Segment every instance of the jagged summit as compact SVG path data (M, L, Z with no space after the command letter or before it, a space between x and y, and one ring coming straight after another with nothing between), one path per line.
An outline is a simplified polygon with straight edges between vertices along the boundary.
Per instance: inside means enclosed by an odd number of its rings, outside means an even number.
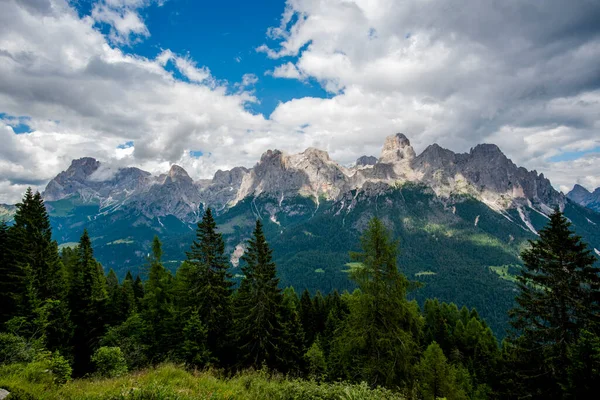
M356 160L355 164L360 167L361 166L372 166L376 164L378 160L376 157L372 156L363 155Z
M467 194L480 199L496 210L531 204L543 213L555 206L564 204L564 196L553 189L549 181L541 174L518 167L494 144L479 144L466 153L455 153L434 143L417 156L406 134L398 133L385 138L379 159L371 156L361 156L353 167L347 168L332 160L326 151L311 147L298 154L288 154L279 150L266 150L253 168L236 167L228 171L217 171L212 180L193 181L185 169L173 164L167 174L156 176L136 168L125 168L112 171L93 158L83 158L73 161L70 167L49 183L44 194L46 200L53 201L77 194L86 201L96 201L103 205L119 206L129 205L149 216L172 213L181 219L194 219L201 204L221 210L234 205L247 197L272 196L281 200L299 195L312 198L318 203L321 197L335 202L351 191L361 189L375 183L384 189L404 182L416 182L430 187L438 196L448 197L454 194Z
M183 182L187 183L192 184L193 182L192 178L189 175L186 170L179 166L174 164L175 165L172 165L167 175L166 179L170 179L170 181L175 182Z
M410 162L414 159L416 155L414 150L410 143L409 139L402 133L397 133L394 135L388 136L385 140L383 148L379 160L380 163L388 163L393 164L404 161L405 162Z
M591 192L587 189L579 184L575 184L573 189L567 194L567 197L576 203L591 209L595 211L600 212L600 187Z

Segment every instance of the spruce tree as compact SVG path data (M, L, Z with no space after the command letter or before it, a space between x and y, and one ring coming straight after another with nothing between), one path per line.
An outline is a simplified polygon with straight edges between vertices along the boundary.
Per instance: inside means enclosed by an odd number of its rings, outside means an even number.
M530 394L550 398L562 397L561 390L568 387L568 373L570 365L569 350L579 340L582 329L593 329L598 326L599 311L597 302L600 285L599 270L593 265L598 261L581 239L570 230L571 224L557 208L546 227L539 232L539 240L530 241L530 248L522 252L524 266L518 280L519 293L516 299L517 307L511 311L511 324L521 336L514 341L520 354L518 370L521 378L531 389Z
M244 276L235 300L236 335L239 353L239 362L241 366L260 368L264 365L270 368L277 369L280 364L280 356L282 340L281 311L282 296L281 291L278 287L279 280L276 276L276 266L272 259L272 252L266 241L260 220L257 220L255 229L252 237L248 242L248 248L242 259L246 263L242 269Z
M315 338L317 331L316 323L315 318L315 314L313 304L309 291L306 288L301 295L300 304L300 316L303 328L305 335L305 345L308 349L313 342Z
M16 274L12 276L12 283L21 282L20 288L15 290L21 293L18 313L29 322L28 334L36 336L43 340L47 348L53 351L58 350L64 352L68 350L66 344L69 340L72 332L67 301L67 280L65 268L60 258L56 241L52 240L52 232L49 217L40 193L34 192L28 188L21 203L16 205L17 209L14 219L14 224L9 230L9 235L13 248L11 252L14 257L14 265L9 269Z
M351 296L349 304L350 312L335 343L335 357L340 359L340 366L345 372L347 378L366 382L374 386L395 386L408 383L411 377L412 367L415 361L422 322L416 302L408 302L406 298L409 283L405 276L398 271L396 258L398 243L391 240L390 235L380 220L373 218L361 239L363 252L351 254L352 258L360 262L360 266L351 272L351 276L357 283L360 289Z
M164 267L161 261L162 255L162 247L159 239L155 235L152 245L152 256L149 258L150 268L148 279L144 287L144 297L142 303L142 316L149 332L148 337L152 362L156 362L164 360L172 349L172 333L173 315L174 311L171 287L171 278L170 274Z
M0 303L3 307L0 307L0 328L6 322L12 318L17 316L22 305L23 297L25 293L25 279L23 270L15 261L15 257L14 253L15 245L6 222L0 221Z
M107 311L106 320L108 324L113 326L123 322L120 317L120 313L121 303L120 305L122 299L121 290L118 279L114 270L111 268L106 278L107 290L107 296L108 294L106 313Z
M70 270L71 283L69 293L69 305L75 330L72 342L74 353L74 366L76 373L82 374L90 371L92 366L90 358L98 346L99 339L104 333L105 317L107 301L106 281L101 265L95 260L91 243L87 230L83 231L77 250L77 258Z
M288 287L283 292L282 308L281 315L283 334L281 353L280 355L283 361L283 372L287 372L298 376L304 368L303 358L305 351L305 339L299 312L300 302L296 293L292 287Z
M187 299L189 308L188 312L197 311L201 320L208 330L208 345L211 352L222 358L228 358L224 353L228 344L231 329L232 313L231 293L233 285L229 271L229 260L225 253L225 244L221 233L217 232L217 227L210 208L207 208L202 219L198 224L195 239L192 244L191 249L187 254L187 264L192 269L187 279L189 286L187 292Z

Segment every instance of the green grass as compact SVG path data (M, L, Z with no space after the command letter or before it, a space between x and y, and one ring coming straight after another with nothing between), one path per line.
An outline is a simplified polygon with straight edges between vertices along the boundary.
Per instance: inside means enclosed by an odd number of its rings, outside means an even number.
M0 388L5 388L21 396L12 396L8 399L71 400L103 400L114 399L151 400L240 399L337 399L342 400L365 399L403 399L400 395L382 389L370 390L366 384L356 385L341 383L326 383L288 378L278 375L270 375L263 371L248 371L229 378L221 377L216 373L210 371L198 372L191 372L173 364L166 364L154 369L150 369L111 379L92 378L78 379L61 386L54 384L51 379L25 373L18 368L0 367Z
M510 265L505 265L501 266L492 266L488 267L494 272L502 279L512 282L516 283L517 281L516 276L510 273L510 268L519 268L518 266Z

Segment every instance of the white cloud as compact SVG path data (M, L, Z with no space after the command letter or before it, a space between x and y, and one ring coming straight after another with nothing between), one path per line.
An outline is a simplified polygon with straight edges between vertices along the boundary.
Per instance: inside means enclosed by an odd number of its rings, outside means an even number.
M535 6L509 0L498 8L485 1L469 0L459 7L451 0L433 2L378 0L289 0L279 25L267 31L274 46L260 46L258 50L275 59L286 57L272 72L273 77L315 81L331 94L328 98L299 98L280 103L268 119L248 111L248 104L260 101L252 91L258 77L246 73L239 83L229 86L218 78L218 72L196 63L191 55L181 55L164 48L154 59L124 53L115 44L133 43L150 35L139 11L150 4L150 0L105 0L96 4L96 16L80 18L67 0L4 0L0 17L0 112L13 117L27 116L32 133L15 136L7 118L0 122L0 202L15 201L28 183L41 188L45 182L67 167L72 159L90 155L115 165L134 165L153 172L166 170L172 162L183 165L194 178L211 177L215 170L241 165L252 166L268 147L294 152L313 146L329 151L334 159L347 164L363 154L378 155L385 136L400 131L407 134L419 152L434 141L455 151L467 151L478 142L495 142L518 164L546 173L558 188L578 182L588 187L600 184L597 152L573 161L551 163L547 159L565 152L588 152L596 148L600 121L600 90L596 63L600 56L600 8L589 2L575 7L568 1L552 0ZM107 38L99 32L98 20L112 26ZM203 151L204 157L192 158L189 151ZM179 80L171 66L186 78ZM123 148L130 141L135 146ZM99 13L102 6L108 14Z
M192 82L199 83L211 80L212 81L210 70L206 67L197 67L196 63L188 57L181 57L174 54L169 50L165 50L157 56L156 60L164 67L169 61L173 61L177 69L187 78Z
M455 151L467 151L478 142L497 142L516 163L546 172L557 186L571 184L575 176L558 172L565 165L547 162L550 157L567 152L597 147L600 124L600 88L597 71L597 61L600 57L600 7L591 3L574 5L567 1L555 0L533 5L510 0L497 7L488 1L470 0L459 5L450 0L432 2L381 0L288 0L280 25L270 29L267 34L275 41L274 45L262 45L256 49L275 59L286 57L293 59L273 70L273 77L303 80L313 79L334 96L327 99L296 99L279 105L270 117L280 125L290 127L309 123L303 134L333 149L344 162L360 153L360 143L365 143L364 152L377 152L384 136L395 131L405 132L419 151L434 141ZM600 167L592 167L583 172L591 176L600 177ZM591 183L598 180L585 178Z
M299 80L304 79L301 73L295 65L291 62L287 62L287 63L276 67L272 72L268 70L267 74L271 75L278 78L298 79Z

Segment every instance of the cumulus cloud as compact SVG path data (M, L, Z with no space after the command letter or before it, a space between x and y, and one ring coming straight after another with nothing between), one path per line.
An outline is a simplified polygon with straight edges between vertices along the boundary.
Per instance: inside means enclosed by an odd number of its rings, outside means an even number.
M178 55L166 50L153 59L126 54L109 43L95 27L95 21L89 17L80 18L67 1L54 0L43 24L39 24L39 13L17 1L4 2L0 15L0 112L13 117L28 116L27 123L33 133L16 135L10 125L15 125L15 118L5 117L0 123L3 146L0 155L2 201L16 201L15 194L20 192L24 183L43 189L43 184L69 165L72 159L86 156L121 165L135 165L154 172L167 170L172 163L182 164L196 178L211 176L219 168L230 168L239 164L252 165L264 150L263 145L272 146L278 139L264 141L269 135L268 122L264 117L247 111L246 103L257 101L252 94L242 89L233 93L213 79L208 68L196 65L187 55ZM175 78L167 67L169 61L188 79L183 81ZM212 156L195 159L189 156L189 151L199 149ZM251 76L246 76L246 84L253 82ZM132 148L123 144L133 142Z
M144 8L155 2L162 6L163 1L141 0L101 0L95 4L90 15L96 22L108 24L110 28L109 38L113 43L121 45L130 45L151 35L146 25L139 13L139 9Z
M364 154L378 155L385 136L400 131L408 135L418 151L434 141L455 151L466 151L479 142L495 142L517 163L546 174L559 189L577 182L590 188L600 185L597 148L600 123L600 77L597 62L600 57L600 8L593 1L574 5L568 1L551 0L537 4L508 0L499 5L487 0L448 1L336 0L288 0L279 25L267 30L268 43L257 48L268 57L282 61L265 79L283 78L317 82L330 94L327 98L303 97L280 103L269 118L250 112L248 104L261 101L252 90L258 78L248 73L232 85L218 78L218 72L197 64L191 56L163 49L152 59L121 51L118 45L127 45L150 36L139 10L153 3L149 0L105 0L97 2L90 16L80 17L67 0L4 0L0 17L0 113L5 114L0 123L0 202L14 202L26 185L42 186L77 157L93 156L114 166L134 165L153 172L166 171L173 162L182 165L195 178L209 178L217 168L226 169L237 165L252 166L266 149L275 147L292 152L313 146L329 151L333 158L347 164ZM24 116L32 133L16 135L13 129ZM568 161L551 162L563 153L581 153L585 156ZM99 21L112 27L106 36L99 31ZM190 152L202 152L203 156L191 157Z
M496 142L518 163L547 172L557 186L573 183L573 177L556 172L566 164L553 164L546 160L563 152L590 148L598 136L600 124L600 77L597 61L600 56L600 6L592 2L573 3L559 0L533 4L515 0L502 2L501 6L491 1L472 0L458 3L450 0L434 1L352 0L343 2L332 0L288 0L280 24L267 32L274 42L256 48L271 58L293 58L273 71L273 77L297 79L314 79L333 96L327 99L297 99L280 105L271 117L282 125L311 124L304 132L308 135L328 135L326 141L338 148L341 158L356 154L360 142L364 141L369 151L391 131L400 130L408 134L419 151L433 141L457 151L466 151L478 142ZM599 177L600 169L586 171Z

